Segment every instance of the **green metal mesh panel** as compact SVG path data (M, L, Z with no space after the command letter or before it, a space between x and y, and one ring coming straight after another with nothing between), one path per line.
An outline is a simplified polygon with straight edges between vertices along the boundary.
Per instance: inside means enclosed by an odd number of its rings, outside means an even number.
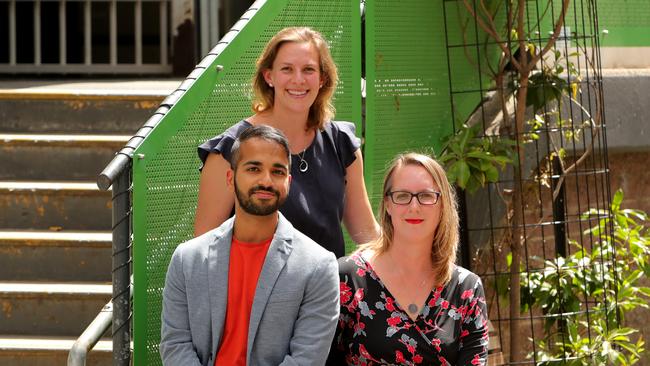
M385 165L397 152L427 147L440 147L439 139L451 131L447 69L442 2L410 0L396 2L391 0L377 0L366 3L366 53L367 87L365 144L364 148L366 181L370 198L375 207L381 198L381 186Z
M444 8L446 40L448 45L449 63L449 72L444 75L454 82L449 85L449 92L453 95L450 102L453 106L455 116L451 116L448 123L452 123L451 118L456 118L453 125L460 126L478 106L486 90L494 86L491 81L494 71L498 69L499 55L500 50L483 30L478 26L475 18L471 16L461 1L452 1L448 0L444 2ZM505 24L503 12L499 12L495 18L495 24ZM477 47L473 45L490 43L492 47Z
M601 46L625 46L650 47L650 1L644 0L597 0L597 6L600 30L607 29L609 34L601 36Z
M485 55L468 54L468 50L459 46L463 44L462 28L471 41L475 34L472 22L467 21L466 11L459 13L459 2L409 0L397 2L389 0L367 2L366 20L367 116L364 147L366 183L375 208L381 198L381 187L385 166L396 153L407 151L432 151L439 152L442 138L453 132L454 124L449 106L451 102L449 76L451 71L460 85L454 85L452 89L467 90L480 90L479 85L488 81L477 76L474 64L477 58L483 60ZM456 101L457 115L468 115L480 101L480 92L469 93ZM447 63L447 42L459 45L452 50L451 63ZM447 32L444 16L445 11L454 13L448 17Z
M152 365L161 364L158 352L162 290L168 262L175 247L192 236L199 177L196 147L205 140L221 132L239 120L250 115L250 81L255 61L268 39L280 29L287 26L307 25L322 32L329 42L340 73L340 81L335 98L338 119L347 120L360 124L360 26L358 1L342 0L270 0L257 2L252 6L260 8L223 51L165 116L134 154L133 175L133 236L134 300L133 313L134 363L138 365ZM215 65L223 65L222 71L217 72Z
M623 47L627 46L642 47L650 47L650 2L646 0L600 0L596 1L570 1L565 20L566 33L570 42L579 42L590 46L594 31L599 32L599 38L601 46L610 47ZM547 36L548 32L552 30L552 19L557 19L560 13L562 0L553 0L546 4L535 2L527 2L527 19L534 19L541 18L542 37ZM598 16L598 28L594 24L594 19L590 15L594 6L596 7ZM580 39L586 37L587 41ZM602 32L607 29L607 34ZM531 26L535 25L531 21Z

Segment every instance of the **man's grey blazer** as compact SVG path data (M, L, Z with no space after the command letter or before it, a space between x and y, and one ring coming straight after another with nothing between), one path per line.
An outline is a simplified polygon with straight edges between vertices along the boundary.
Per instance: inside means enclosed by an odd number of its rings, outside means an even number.
M339 281L337 264L334 254L324 249L294 228L280 213L279 222L260 274L250 315L247 350L247 365L323 365L326 360L339 316ZM160 351L164 365L212 365L221 339L226 315L229 262L234 220L231 218L215 229L180 245L175 250L168 269L163 295L162 323Z

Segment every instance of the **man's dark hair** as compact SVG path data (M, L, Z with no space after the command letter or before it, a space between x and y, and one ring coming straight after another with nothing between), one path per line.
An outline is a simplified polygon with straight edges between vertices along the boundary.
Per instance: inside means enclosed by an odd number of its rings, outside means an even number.
M289 171L291 166L291 155L288 141L284 134L278 129L265 125L255 125L244 130L234 142L231 148L230 165L234 171L239 161L240 149L241 143L252 138L257 138L271 142L275 142L283 148L287 155Z

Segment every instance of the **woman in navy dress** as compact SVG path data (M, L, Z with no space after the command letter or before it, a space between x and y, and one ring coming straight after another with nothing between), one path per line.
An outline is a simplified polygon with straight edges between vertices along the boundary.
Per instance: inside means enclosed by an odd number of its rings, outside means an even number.
M478 276L455 264L458 235L458 218L454 191L448 182L443 169L436 161L425 155L410 153L397 157L389 167L384 182L384 197L380 206L380 222L382 233L378 239L361 247L350 256L339 259L340 277L341 313L328 364L333 365L486 365L488 341L487 312L483 287Z
M195 235L200 235L218 226L231 215L235 199L226 188L226 172L229 168L230 148L236 137L244 130L252 125L264 124L279 128L288 138L292 154L291 184L288 199L280 210L296 228L339 257L344 255L344 241L341 226L342 221L355 242L362 243L376 238L379 230L368 199L363 176L363 162L353 123L331 121L335 113L331 101L337 83L337 70L326 43L319 33L307 27L293 27L281 30L268 43L258 60L253 82L254 93L253 115L237 123L227 130L199 147L199 156L203 163L195 223Z

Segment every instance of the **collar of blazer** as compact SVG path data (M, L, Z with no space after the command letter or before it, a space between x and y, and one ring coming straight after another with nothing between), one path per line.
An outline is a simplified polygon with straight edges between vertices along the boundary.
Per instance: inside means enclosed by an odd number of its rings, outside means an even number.
M270 248L273 248L287 254L289 254L292 248L292 239L294 234L294 228L290 222L278 211L278 224L275 231ZM213 232L214 235L211 246L217 246L213 249L220 250L226 250L229 255L234 223L234 216L227 220Z
M209 285L212 332L212 355L216 354L217 348L221 341L227 304L227 296L229 260L234 221L234 216L226 221L218 228L214 230L214 236L208 252L208 281ZM250 317L247 347L247 357L250 358L250 353L261 318L272 290L293 249L292 242L294 231L292 224L279 212L278 226L274 235L258 281Z

